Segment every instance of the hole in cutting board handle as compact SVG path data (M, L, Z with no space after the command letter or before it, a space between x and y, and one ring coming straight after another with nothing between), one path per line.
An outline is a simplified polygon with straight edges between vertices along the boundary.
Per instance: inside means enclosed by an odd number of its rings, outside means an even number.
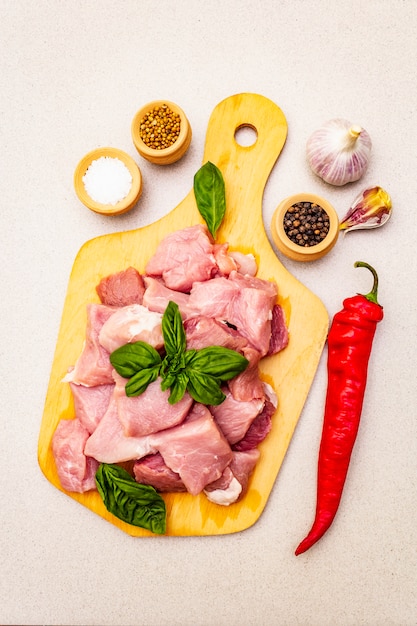
M234 136L235 140L237 144L243 147L249 147L255 144L257 140L258 136L257 131L255 127L249 124L242 124L236 128Z

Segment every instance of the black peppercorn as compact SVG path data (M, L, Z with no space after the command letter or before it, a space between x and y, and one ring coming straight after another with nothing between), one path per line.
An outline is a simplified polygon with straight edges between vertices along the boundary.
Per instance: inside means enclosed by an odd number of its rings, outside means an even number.
M299 202L288 208L285 214L283 222L284 230L289 239L293 242L303 247L309 247L314 246L321 242L325 238L329 231L330 224L328 215L322 207L315 203L311 202Z

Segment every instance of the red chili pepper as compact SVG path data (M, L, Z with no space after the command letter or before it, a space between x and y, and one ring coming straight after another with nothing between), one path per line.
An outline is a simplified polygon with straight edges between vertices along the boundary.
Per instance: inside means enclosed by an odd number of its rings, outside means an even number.
M321 538L333 522L339 506L352 452L359 426L367 378L368 364L377 323L383 319L383 310L377 301L378 277L376 271L367 263L357 262L354 267L366 267L372 272L374 279L373 289L366 295L359 295L343 300L343 310L335 314L328 336L328 386L326 398L322 436L319 452L317 486L317 503L314 523L309 533L296 549L295 554L299 555L307 550Z

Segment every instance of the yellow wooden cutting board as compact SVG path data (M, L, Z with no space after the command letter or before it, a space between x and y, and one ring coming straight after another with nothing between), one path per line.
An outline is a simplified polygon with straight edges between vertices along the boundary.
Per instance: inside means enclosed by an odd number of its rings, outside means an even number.
M262 216L262 201L265 184L286 140L287 124L281 109L262 95L243 93L225 99L216 106L209 120L203 162L211 161L219 167L224 177L226 190L226 216L217 234L217 242L230 242L230 248L253 253L259 265L258 277L276 281L289 328L290 338L288 347L277 355L263 359L261 366L262 377L273 385L278 395L279 405L273 419L272 431L260 446L261 457L252 476L248 492L242 501L226 507L210 503L204 495L194 497L188 494L164 494L167 508L167 535L208 535L233 533L250 527L259 517L265 506L287 450L315 374L327 335L329 320L327 312L321 301L286 270L273 251L265 232ZM40 431L38 453L40 467L47 478L56 488L61 490L51 449L51 438L60 419L74 417L73 403L69 385L61 381L70 366L74 364L81 351L85 335L87 302L99 302L95 288L102 277L132 266L143 272L147 261L155 251L159 240L173 231L203 222L196 206L191 179L189 195L167 215L153 224L136 230L106 235L90 240L82 246L75 260L69 281ZM144 537L153 535L148 531L126 524L107 512L97 492L82 494L68 493L69 496L129 534ZM236 142L235 133L240 127L252 127L258 136L252 146L243 146Z

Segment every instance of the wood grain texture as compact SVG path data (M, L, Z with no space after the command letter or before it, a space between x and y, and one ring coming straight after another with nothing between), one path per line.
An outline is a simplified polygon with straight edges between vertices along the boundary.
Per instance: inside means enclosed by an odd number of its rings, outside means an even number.
M202 164L209 160L218 166L223 173L226 189L226 216L216 238L220 242L228 241L231 248L253 253L258 261L260 278L276 281L279 291L279 300L284 309L289 327L290 343L280 354L261 360L261 376L273 385L278 395L279 405L273 419L272 431L260 447L261 457L251 479L248 493L241 502L225 507L211 504L204 495L195 497L185 494L169 494L164 496L168 512L167 534L180 536L225 534L244 530L256 522L265 506L287 450L315 374L327 335L329 320L326 309L319 299L286 270L273 251L266 235L262 218L262 198L267 179L285 143L287 132L286 120L280 108L265 97L255 94L237 94L219 103L210 116ZM137 230L110 234L90 240L83 245L75 259L69 281L40 430L38 452L39 464L46 477L57 489L61 490L51 449L52 436L60 419L73 417L73 403L69 386L61 382L68 368L74 364L82 348L86 325L86 306L88 302L98 302L95 287L102 277L132 265L142 272L161 238L176 230L202 222L191 190L182 202L167 215L153 224ZM129 534L142 537L153 536L150 532L125 524L107 512L97 492L83 494L67 493L72 498ZM249 126L256 130L257 138L253 146L245 147L235 142L235 131L242 126Z

